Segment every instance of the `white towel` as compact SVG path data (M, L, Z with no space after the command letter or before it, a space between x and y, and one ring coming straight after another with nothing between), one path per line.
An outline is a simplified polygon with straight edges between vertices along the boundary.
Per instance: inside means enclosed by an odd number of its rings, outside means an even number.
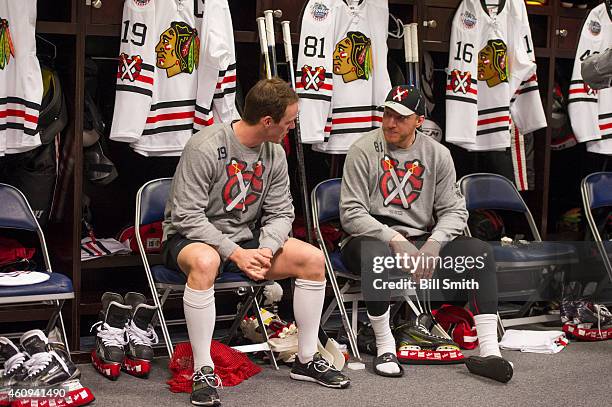
M523 352L539 353L552 354L560 352L569 342L566 337L564 332L560 331L543 331L521 330L507 330L499 344L502 349L515 350L519 350Z

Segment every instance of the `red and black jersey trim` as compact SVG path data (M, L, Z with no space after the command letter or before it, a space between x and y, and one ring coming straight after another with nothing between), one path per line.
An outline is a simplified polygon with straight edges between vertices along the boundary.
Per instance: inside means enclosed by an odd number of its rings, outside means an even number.
M228 65L227 69L219 71L218 76L217 83L215 88L215 92L212 98L222 98L229 94L236 93L236 63Z
M147 129L143 130L142 135L150 135L169 132L181 131L188 130L193 131L193 124L189 123L190 124L176 125L164 126L151 129Z
M305 99L321 100L331 102L332 98L331 96L320 94L300 93L299 96L300 98Z
M162 102L151 105L149 115L146 121L146 126L142 133L144 135L150 135L162 133L188 130L192 131L195 112L196 99L190 99L186 100Z
M146 96L152 97L153 93L152 91L148 89L144 89L137 86L117 84L116 86L116 90L118 91L122 91L142 94Z
M340 107L332 109L332 117L327 119L324 131L324 141L328 141L329 136L340 134L363 133L379 128L382 121L382 114L383 110L380 106L372 105L366 106Z
M0 119L5 120L5 123L0 124L0 131L8 129L14 129L23 131L27 135L34 136L37 132L37 127L41 105L18 97L7 97L3 98L0 98ZM5 105L14 105L9 107Z
M476 134L477 136L500 132L509 132L510 124L509 106L503 106L501 107L479 110L478 114L477 130ZM482 126L491 126L490 125L495 127L482 128Z
M164 102L160 102L155 104L151 104L150 111L155 111L161 109L174 107L191 106L189 107L194 106L196 102L195 99L191 99L187 100L178 101Z
M600 114L598 115L599 127L602 137L603 140L612 138L612 113L606 113L604 114Z
M236 93L236 86L227 88L220 92L214 94L213 98L222 98L226 95L229 94Z
M133 83L137 83L139 82L144 84L148 87L143 87L136 85L127 85L119 82L116 86L116 91L120 91L136 93L142 94L146 96L152 97L153 93L151 88L153 85L153 80L154 66L149 64L142 63L140 66L141 70L141 74L135 78ZM117 78L120 79L121 78L119 73L117 73ZM149 76L145 75L143 71L146 71Z

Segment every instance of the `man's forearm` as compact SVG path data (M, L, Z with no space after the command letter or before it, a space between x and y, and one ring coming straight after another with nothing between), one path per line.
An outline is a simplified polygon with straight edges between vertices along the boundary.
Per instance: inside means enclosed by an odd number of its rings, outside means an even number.
M603 89L612 86L612 48L602 53L592 55L583 61L581 67L581 72L584 82L592 88L595 89Z

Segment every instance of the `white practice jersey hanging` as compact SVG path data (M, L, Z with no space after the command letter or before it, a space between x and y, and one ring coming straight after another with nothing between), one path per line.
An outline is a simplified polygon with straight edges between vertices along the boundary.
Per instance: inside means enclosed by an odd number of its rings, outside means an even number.
M37 15L37 0L31 0L9 1L0 1L0 155L20 153L33 149L41 144L37 128L43 92L43 85L40 67L36 54L35 28Z
M570 85L568 103L568 110L572 128L578 142L587 142L587 150L591 152L612 155L612 88L606 88L599 90L592 89L583 81L581 71L581 64L587 57L604 51L612 46L612 15L604 2L591 10L582 28L574 64Z
M110 138L115 141L128 142L135 151L146 156L179 156L185 144L194 132L212 124L216 121L229 122L233 116L236 85L234 39L229 7L226 0L125 0L124 9L114 114Z
M315 144L313 148L318 151L334 154L345 154L353 142L366 132L381 126L383 112L380 108L391 86L387 70L387 45L388 9L387 0L310 0L305 7L302 23L298 54L297 91L300 98L300 122L303 143Z
M510 116L521 133L529 133L546 126L546 120L537 85L535 59L525 4L522 0L500 0L497 6L490 8L481 0L463 0L456 12L452 26L446 92L446 140L470 151L485 151L500 150L510 147Z

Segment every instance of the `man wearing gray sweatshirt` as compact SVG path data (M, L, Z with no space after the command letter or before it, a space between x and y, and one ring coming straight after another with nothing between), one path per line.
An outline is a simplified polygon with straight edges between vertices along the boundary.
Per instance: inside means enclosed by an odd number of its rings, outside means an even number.
M166 266L188 274L183 298L185 317L194 357L194 373L191 400L194 405L220 406L217 388L220 382L214 371L210 348L215 322L214 282L219 273L241 272L253 280L295 278L294 314L298 328L298 354L290 375L294 379L316 382L327 387L346 388L350 380L331 365L317 352L318 332L325 291L324 258L320 250L304 242L288 237L294 217L285 152L279 144L290 129L294 129L298 108L298 97L285 81L275 78L258 82L246 95L243 119L234 123L213 125L195 134L186 145L175 173L165 214L162 254Z
M453 160L447 148L416 130L424 121L425 103L419 90L406 84L392 88L385 100L382 128L368 132L351 146L345 161L341 191L340 214L342 227L351 238L342 245L341 251L343 262L351 272L362 275L362 287L370 321L376 337L377 355L373 362L374 371L379 375L397 377L404 373L397 360L395 342L390 329L389 316L390 290L381 286L380 281L388 281L390 272L409 277L419 287L422 280L430 280L435 270L435 281L472 281L471 289L446 290L438 294L450 301L468 298L471 309L475 316L481 356L467 358L466 364L471 372L505 382L512 377L512 364L501 357L497 339L497 285L492 247L477 239L462 236L468 217L464 199L457 186Z

